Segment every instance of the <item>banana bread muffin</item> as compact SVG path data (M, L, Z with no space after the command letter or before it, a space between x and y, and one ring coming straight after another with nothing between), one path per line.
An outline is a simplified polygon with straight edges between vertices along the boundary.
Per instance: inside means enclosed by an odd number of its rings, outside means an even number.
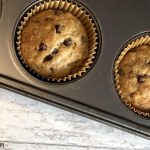
M58 79L63 78L69 75L71 75L79 71L86 58L88 54L88 39L87 34L81 22L74 16L70 12L66 12L59 10L45 10L35 15L28 20L22 31L21 38L21 44L20 48L21 54L24 59L26 64L33 70L38 74L45 77L49 77Z
M121 94L125 100L135 108L141 111L148 112L150 112L150 46L148 45L143 45L136 48L132 49L126 53L126 54L121 61L118 67L119 80L119 84L121 92Z

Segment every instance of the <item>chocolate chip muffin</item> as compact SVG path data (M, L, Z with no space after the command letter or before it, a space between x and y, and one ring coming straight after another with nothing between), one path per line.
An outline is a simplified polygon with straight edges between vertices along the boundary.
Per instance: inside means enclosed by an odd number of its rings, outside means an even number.
M27 22L22 31L21 36L21 40L20 49L21 55L25 61L26 64L38 74L44 77L48 77L58 79L60 79L73 74L79 71L86 58L88 54L88 39L87 34L81 22L74 16L70 12L58 10L50 9L52 10L46 10L38 13L30 18Z
M142 45L132 49L127 52L119 64L118 68L119 80L118 78L119 83L118 84L120 92L121 90L121 95L127 103L132 105L132 106L138 110L145 112L150 112L150 46L148 45Z

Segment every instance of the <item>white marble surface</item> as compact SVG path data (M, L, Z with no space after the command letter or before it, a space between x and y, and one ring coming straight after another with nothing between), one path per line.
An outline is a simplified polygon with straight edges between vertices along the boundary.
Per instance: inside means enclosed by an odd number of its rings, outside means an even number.
M150 141L114 128L91 120L77 115L36 101L14 93L8 91L0 88L0 142L5 144L4 150L115 150L113 149L122 150L137 150L150 150ZM0 150L4 148L1 147Z

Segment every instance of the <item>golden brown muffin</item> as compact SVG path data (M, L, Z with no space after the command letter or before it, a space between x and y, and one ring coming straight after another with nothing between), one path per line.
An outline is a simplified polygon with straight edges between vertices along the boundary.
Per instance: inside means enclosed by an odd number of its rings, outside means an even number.
M20 51L27 65L41 76L48 77L59 79L75 73L78 71L86 58L88 53L88 38L85 30L83 26L79 20L69 12L65 12L58 10L47 10L39 13L30 18L23 29L21 37L21 47Z
M118 68L119 80L119 84L121 92L121 94L127 102L137 109L146 112L150 112L150 46L148 45L142 45L127 52L120 63Z

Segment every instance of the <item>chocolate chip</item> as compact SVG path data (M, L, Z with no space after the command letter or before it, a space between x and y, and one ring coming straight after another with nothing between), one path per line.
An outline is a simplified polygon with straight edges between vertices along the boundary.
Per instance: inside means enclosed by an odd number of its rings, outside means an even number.
M43 62L51 61L53 58L51 55L48 55L44 58Z
M47 45L43 43L40 43L39 47L39 51L47 50Z
M52 53L52 55L54 55L58 53L58 49L55 48Z
M137 77L137 81L140 83L144 83L145 81L145 76L141 75L138 75Z
M69 38L65 40L64 40L63 44L67 46L71 46L72 44L72 40L73 39Z
M87 38L85 36L81 36L81 42L83 43L87 43Z
M124 73L123 69L120 68L118 71L118 74L122 76L126 75L125 74L125 71Z
M61 10L55 10L55 15L59 16L62 12Z
M56 25L55 27L56 31L56 33L61 33L62 27L60 25Z
M52 69L51 67L50 69L53 74L54 70L53 67Z

